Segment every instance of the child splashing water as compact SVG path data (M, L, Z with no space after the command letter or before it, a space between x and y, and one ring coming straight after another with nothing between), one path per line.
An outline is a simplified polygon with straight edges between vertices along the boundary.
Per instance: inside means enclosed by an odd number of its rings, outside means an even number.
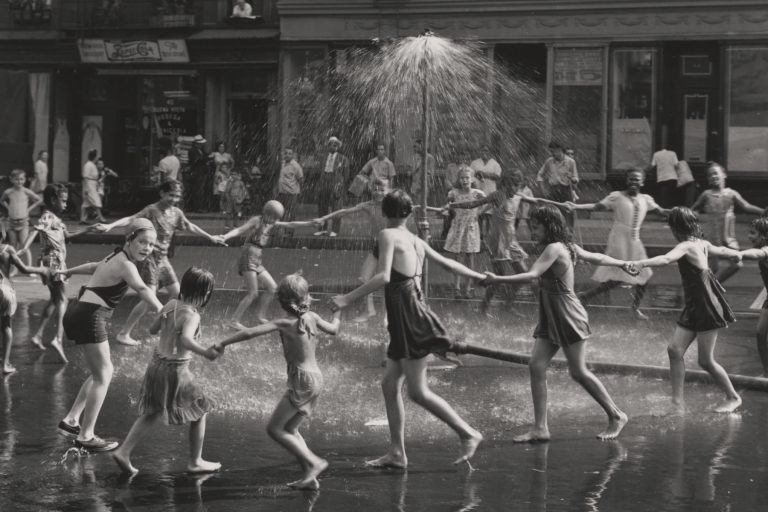
M212 360L220 354L212 347L205 349L197 341L201 333L199 308L203 308L209 301L214 288L214 278L210 272L191 266L182 277L179 296L166 304L150 329L151 334L160 333L159 341L145 374L139 400L140 417L135 421L121 447L112 453L112 458L124 473L135 475L139 470L132 465L130 457L133 450L145 435L161 418L171 425L181 425L190 422L190 458L186 470L191 473L202 473L219 471L221 463L205 461L201 456L206 427L206 416L215 407L194 382L189 366L193 352Z
M317 220L311 221L297 221L285 222L278 220L283 217L285 211L283 205L274 199L265 203L261 215L254 216L241 226L221 235L214 237L217 241L223 244L228 240L243 233L247 233L246 238L238 265L238 272L242 276L247 288L246 294L240 302L231 317L229 327L240 330L246 328L240 321L247 308L257 299L256 318L258 323L267 323L265 314L277 286L271 275L263 265L263 250L271 246L274 227L293 228L318 225ZM259 286L263 290L259 294Z
M685 410L683 404L685 369L684 355L693 341L698 340L698 364L710 374L715 382L726 393L726 400L712 408L716 412L732 412L740 406L742 401L722 366L713 357L719 329L736 320L723 295L724 290L708 267L708 256L727 257L740 261L740 254L732 249L715 245L703 239L697 217L690 209L683 207L674 207L669 215L668 223L679 244L666 254L652 258L631 262L636 270L646 267L661 266L677 262L683 285L685 305L678 322L673 339L668 348L672 386L672 401L679 411Z
M277 299L281 306L290 316L268 322L262 325L242 331L229 337L214 346L222 354L227 345L255 338L275 331L279 333L288 367L288 389L275 408L267 428L268 435L296 457L304 472L302 478L286 485L298 489L316 489L320 487L317 478L329 464L310 450L298 430L306 418L311 415L323 386L323 378L316 361L315 354L318 329L332 335L338 334L340 322L340 311L334 312L333 322L328 322L309 310L311 301L308 282L298 273L284 277L277 289Z
M317 220L324 223L329 220L357 212L363 212L366 216L370 230L370 237L375 243L376 237L380 231L386 227L386 219L383 215L381 209L382 200L389 191L388 182L380 177L374 177L370 183L373 199L358 204L353 207L337 210ZM366 256L361 269L359 279L363 283L369 280L375 273L377 262L377 258L372 249ZM366 313L353 319L354 322L364 322L376 315L373 294L366 296Z
M707 172L707 176L710 189L703 191L699 197L692 206L690 210L708 213L709 215L705 230L705 237L714 246L723 246L738 251L739 247L735 232L735 219L734 206L738 206L744 211L760 216L764 210L747 202L737 191L725 186L727 177L725 167L715 162L710 162ZM731 260L728 266L721 268L717 259L711 259L710 265L716 274L717 279L721 284L734 275L742 266L741 261Z
M758 267L764 287L768 287L768 218L762 217L752 221L751 228L748 235L753 245L752 249L745 250L740 252L741 259L758 260ZM758 352L763 369L763 376L768 378L768 300L765 300L762 305L756 331L757 345Z
M524 282L539 278L539 322L534 332L535 342L529 365L535 424L528 433L512 438L516 442L542 442L550 439L547 417L547 393L546 370L553 356L562 348L567 360L570 375L598 402L608 416L608 427L596 436L602 440L616 439L628 421L627 415L618 408L601 382L585 365L585 341L591 334L586 310L574 292L574 268L577 258L594 264L621 267L631 271L625 262L607 256L586 251L573 242L573 236L562 213L554 205L544 205L533 211L530 216L532 236L544 250L529 271L511 276L498 276L488 273L488 284Z

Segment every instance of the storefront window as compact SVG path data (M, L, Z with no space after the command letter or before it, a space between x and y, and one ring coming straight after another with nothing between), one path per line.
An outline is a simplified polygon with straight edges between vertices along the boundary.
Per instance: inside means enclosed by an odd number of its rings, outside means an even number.
M602 174L601 163L603 132L604 50L600 48L555 48L554 61L552 132L554 139L575 150L575 156L580 174Z
M728 167L730 171L759 171L768 174L768 96L765 91L768 86L768 47L761 48L729 48L728 61L730 82L729 87L727 127Z
M612 67L611 114L611 169L626 169L632 167L646 167L650 161L653 151L653 115L655 102L654 93L655 61L655 51L651 49L616 49L613 53Z

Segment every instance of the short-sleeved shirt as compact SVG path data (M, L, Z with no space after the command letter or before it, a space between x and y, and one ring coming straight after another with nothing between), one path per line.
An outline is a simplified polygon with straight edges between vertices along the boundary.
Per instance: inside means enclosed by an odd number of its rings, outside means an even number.
M382 161L377 158L374 158L368 161L361 170L361 173L369 176L371 180L378 178L391 185L393 177L395 177L396 173L394 165L386 156Z
M295 195L301 192L300 180L303 178L303 172L302 168L295 159L286 163L284 162L280 172L278 187L278 193Z
M470 167L475 171L480 171L485 175L493 175L500 179L502 173L502 169L496 160L492 158L485 162L480 158L471 162ZM479 180L476 182L479 189L486 193L488 195L496 191L497 187L496 181L492 179L487 179Z
M63 263L66 259L66 235L67 229L65 223L53 213L49 211L45 211L41 216L34 228L39 233L41 249L41 257L55 257L59 262Z
M178 207L172 206L164 210L160 209L156 202L146 207L136 214L136 217L145 218L151 221L157 232L157 240L153 250L155 254L163 257L167 256L170 243L174 233L177 230L188 230L190 225L189 221L184 214Z
M550 185L555 185L570 186L573 181L578 181L578 173L575 160L565 155L561 161L551 157L547 159L537 174L537 181L543 182L545 181Z
M657 182L673 180L677 180L677 173L675 168L678 163L678 158L675 152L667 149L662 149L653 154L651 165L656 167L657 178Z
M171 180L178 180L178 174L181 164L179 159L174 155L169 155L160 160L158 164L160 171L165 175L166 179Z

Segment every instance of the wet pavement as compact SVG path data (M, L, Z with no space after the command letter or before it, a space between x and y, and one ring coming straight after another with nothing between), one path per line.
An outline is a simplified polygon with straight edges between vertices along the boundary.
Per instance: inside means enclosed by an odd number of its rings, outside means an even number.
M473 462L474 471L451 465L459 443L451 430L406 400L409 470L374 470L363 466L364 459L384 453L388 436L385 426L365 425L384 416L379 384L386 334L380 318L361 325L345 320L339 337L320 337L317 357L327 383L315 415L301 431L312 449L331 463L318 492L296 492L283 485L299 476L296 462L266 436L265 427L273 406L284 391L285 365L276 335L234 346L216 363L196 358L191 367L201 385L219 406L209 417L204 456L224 465L220 473L199 477L186 474L187 428L157 427L136 450L133 463L142 471L132 479L123 478L107 454L80 456L72 449L72 440L58 433L55 427L69 407L85 375L81 352L68 341L64 345L72 362L63 367L49 351L40 354L28 341L29 328L38 322L43 304L25 292L40 284L18 282L22 304L15 317L13 361L20 371L3 380L0 394L0 510L25 510L332 511L391 510L405 511L516 510L549 511L761 511L768 497L764 419L768 414L768 395L757 391L743 390L744 405L738 414L718 415L706 411L722 395L712 384L686 384L687 414L669 415L667 381L608 373L599 377L631 419L618 441L600 442L593 438L606 422L600 408L561 370L553 370L549 377L551 443L519 446L510 441L533 419L526 368L474 357L464 357L462 369L430 371L429 384L486 436ZM665 346L674 327L675 312L650 311L651 322L635 322L624 310L595 308L590 311L594 334L588 343L588 360L666 365ZM452 333L469 343L529 352L536 306L522 303L516 317L496 307L496 319L486 319L473 313L474 303L434 300L432 304ZM147 340L139 347L111 346L115 376L96 428L99 435L123 439L136 415L136 401L154 340L141 325L134 334ZM716 355L730 373L760 374L752 335L756 318L741 314L738 322L721 333ZM228 334L219 324L240 298L235 292L218 290L203 316L204 344ZM131 297L117 309L112 325L120 325L136 299ZM690 368L695 367L696 353L694 346L686 358ZM318 312L329 314L319 302Z

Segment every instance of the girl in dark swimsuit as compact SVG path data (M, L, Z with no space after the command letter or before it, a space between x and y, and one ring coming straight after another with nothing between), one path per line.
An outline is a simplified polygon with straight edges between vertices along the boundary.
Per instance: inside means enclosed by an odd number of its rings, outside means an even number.
M629 266L624 262L605 255L586 251L572 242L572 234L563 215L554 205L544 205L531 212L530 227L532 235L544 249L529 271L510 276L497 276L489 274L488 283L520 283L539 278L539 322L534 332L535 342L529 365L534 412L534 426L529 432L515 437L514 442L541 442L550 440L547 418L547 394L546 371L551 358L562 348L567 360L570 374L598 403L608 415L608 427L596 436L602 440L613 439L617 437L628 421L627 415L618 408L599 379L586 367L584 351L585 341L591 334L586 310L574 292L574 266L577 259L600 265L622 266L630 273Z
M751 228L748 236L754 247L755 248L741 251L741 258L746 259L757 260L759 270L764 287L768 290L768 218L763 217L752 221ZM768 299L762 305L758 322L756 335L758 351L763 368L763 376L768 378Z
M702 238L701 228L694 212L684 207L674 207L669 215L668 223L675 237L679 241L678 245L665 255L633 262L635 268L663 266L677 261L684 291L685 304L671 343L668 348L672 386L672 402L680 410L684 410L683 400L685 371L684 356L691 343L697 339L699 365L710 374L715 382L726 393L726 400L714 407L712 411L730 413L741 405L741 397L735 390L725 370L713 357L719 329L736 320L723 295L724 290L710 269L708 263L708 256L724 257L738 261L742 258L739 252L724 246L716 246Z
M142 280L134 262L144 260L152 251L157 235L152 223L146 219L135 219L128 230L125 245L100 262L88 263L65 270L61 274L66 277L76 274L92 274L88 284L82 288L77 300L70 303L64 318L64 328L68 337L84 347L86 363L91 374L83 384L72 407L66 416L59 424L59 429L68 434L77 435L76 446L95 452L112 450L118 446L118 442L104 440L94 434L94 427L109 386L113 372L108 341L107 323L117 305L130 287L157 312L162 309L162 305L151 290ZM82 414L82 423L78 422Z
M407 230L406 222L413 209L411 198L400 189L387 194L382 203L382 210L389 226L378 233L378 271L371 279L350 293L332 298L335 309L342 309L380 288L385 287L385 301L390 339L387 355L386 371L382 383L391 437L389 450L384 456L368 462L370 466L405 468L407 464L404 442L404 408L401 394L403 383L407 381L410 398L448 425L459 435L461 442L460 454L455 463L469 461L482 439L482 435L463 420L448 403L429 389L426 377L427 355L431 353L443 354L450 349L451 343L441 322L425 303L421 288L421 273L426 256L454 273L480 280L485 276L439 254L426 243Z

